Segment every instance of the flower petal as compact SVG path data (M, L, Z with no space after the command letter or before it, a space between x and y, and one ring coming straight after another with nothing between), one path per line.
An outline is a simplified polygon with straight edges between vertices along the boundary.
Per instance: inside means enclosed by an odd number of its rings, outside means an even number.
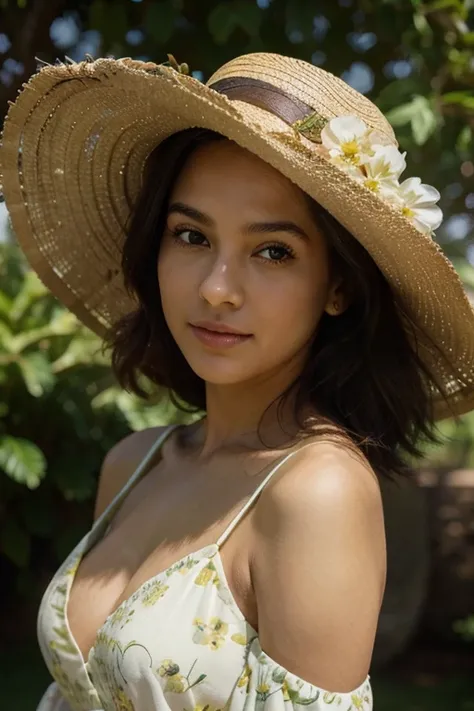
M421 184L419 188L419 199L416 206L420 207L438 202L441 196L437 189L432 186L424 184Z
M398 179L406 167L406 152L401 153L393 140L379 131L369 128L363 120L353 115L343 115L330 120L321 133L321 151L330 161L374 193L387 203L399 210L421 232L430 234L441 224L443 217L442 211L436 204L440 198L439 192L432 186L423 184L420 177L408 178L400 184Z
M373 148L377 145L384 145L396 147L391 139L385 134L384 134L374 129L373 130L369 130L366 136L366 139L369 145Z
M321 139L323 144L328 148L339 147L341 143L359 139L364 136L367 130L367 126L362 120L355 116L349 115L332 118L323 129L321 133Z
M443 219L443 214L441 210L438 206L434 205L433 206L420 209L415 209L413 220L418 223L420 223L429 231L434 231L439 227Z
M422 184L420 178L409 178L400 184L400 193L406 204L411 207L416 207L429 206L437 202L440 198L440 194L433 186Z
M414 177L404 180L400 185L399 192L402 199L407 205L411 205L417 201L418 197L419 186L421 185L421 179L418 177Z
M374 154L365 162L366 170L372 177L387 178L398 178L406 167L405 154L401 154L395 146L374 145Z
M402 193L406 193L414 191L415 193L422 180L418 177L412 177L406 179L401 183L400 188Z

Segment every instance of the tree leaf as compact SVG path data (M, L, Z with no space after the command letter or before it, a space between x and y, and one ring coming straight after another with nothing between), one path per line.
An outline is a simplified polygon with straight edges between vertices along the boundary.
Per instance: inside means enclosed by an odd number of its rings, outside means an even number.
M461 130L457 138L456 143L456 147L457 151L462 153L469 152L472 148L474 136L474 131L469 125L465 125Z
M383 112L387 112L406 104L409 104L415 95L421 95L430 88L425 86L422 78L416 75L412 75L403 79L398 79L391 82L384 87L377 96L376 103Z
M45 296L48 292L46 288L33 271L29 271L25 275L22 287L12 302L10 317L11 322L19 322L26 312L30 308L41 298Z
M65 310L60 310L54 317L49 324L22 332L15 337L12 348L15 353L20 353L28 347L44 339L56 336L73 335L79 330L79 323L76 317L72 313Z
M423 145L435 131L437 126L437 118L429 101L426 97L417 97L417 108L412 118L411 125L413 137L417 145Z
M474 46L474 31L469 31L471 32L467 32L462 35L462 41L468 46Z
M99 338L90 332L81 332L81 336L73 338L65 351L52 364L52 369L53 373L57 374L80 365L86 365L90 366L94 365L109 366L110 362L110 358L104 354Z
M438 120L435 114L430 100L425 96L417 95L409 102L393 109L386 114L387 118L393 126L401 126L410 123L412 131L413 137L417 145L423 145L436 129Z
M467 90L469 91L454 91L446 93L442 97L443 102L449 104L457 104L461 105L467 109L474 109L474 92Z
M392 126L396 127L411 123L413 116L417 109L416 101L412 100L387 112L386 117L392 125Z
M430 25L425 16L422 12L418 12L413 15L413 23L415 27L419 34L425 37L431 39L433 35L433 31Z
M0 321L0 353L14 354L15 352L14 345L15 347L15 336L12 332L10 328L4 321Z
M0 290L0 316L3 318L9 318L12 306L12 301L3 290Z
M459 0L431 0L430 4L426 6L425 12L430 13L445 9L449 9L462 10L462 2L459 2Z
M29 563L31 550L30 538L23 528L21 528L15 519L11 515L4 520L0 535L0 546L3 553L7 557L16 565L21 568L27 567Z
M20 356L16 362L22 374L26 388L33 397L40 397L45 393L51 390L54 386L56 379L51 367L51 364L45 354L38 352L33 352Z
M41 450L32 442L26 439L14 437L7 435L0 438L0 466L10 478L18 483L26 485L28 488L33 489L38 487L46 472L46 460Z

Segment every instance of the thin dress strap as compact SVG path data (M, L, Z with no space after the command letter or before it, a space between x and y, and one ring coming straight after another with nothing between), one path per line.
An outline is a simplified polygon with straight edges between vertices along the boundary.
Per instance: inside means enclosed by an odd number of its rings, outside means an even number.
M217 547L220 548L256 500L264 488L276 472L295 454L308 445L304 445L284 456L271 470L258 486L249 499L240 511L234 518L217 541Z
M140 462L132 475L122 489L117 493L103 513L96 521L93 528L98 528L104 520L110 521L116 510L120 505L125 497L134 485L146 472L155 455L167 438L179 425L170 425L159 435L146 454Z

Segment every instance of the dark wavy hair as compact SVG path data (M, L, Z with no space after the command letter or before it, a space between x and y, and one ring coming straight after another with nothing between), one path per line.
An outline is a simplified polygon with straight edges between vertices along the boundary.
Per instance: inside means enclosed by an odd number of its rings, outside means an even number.
M303 412L314 411L318 422L338 431L364 455L378 475L406 475L410 471L406 456L419 457L421 440L438 443L430 393L433 387L446 397L441 386L416 352L416 328L374 261L361 244L322 207L308 197L316 222L325 236L329 247L330 268L342 278L350 300L348 308L339 316L323 315L311 342L305 367L297 379L277 400L279 409L291 392L294 396L295 417L302 437L314 433L314 425L303 419ZM129 221L122 259L122 266L126 287L138 300L137 309L121 318L110 330L106 343L111 348L113 369L120 384L126 389L146 397L139 378L144 375L157 385L169 391L180 409L205 410L205 383L191 369L170 333L163 314L157 274L157 263L161 237L165 228L169 198L177 177L193 151L207 143L228 139L207 129L194 128L178 132L165 140L149 155L142 188Z

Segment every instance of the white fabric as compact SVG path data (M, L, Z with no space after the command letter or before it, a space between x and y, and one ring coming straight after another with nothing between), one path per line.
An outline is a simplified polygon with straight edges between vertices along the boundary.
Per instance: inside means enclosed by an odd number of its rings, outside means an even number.
M205 707L212 711L288 711L288 704L307 707L307 711L372 711L372 696L369 677L353 692L336 693L314 686L280 665L262 650L257 632L247 623L234 598L227 582L219 548L273 475L294 452L283 458L266 477L217 542L186 556L147 581L112 613L98 632L88 659L84 660L70 630L67 618L67 602L77 568L83 556L104 534L116 510L139 477L144 473L154 454L173 428L169 428L159 439L126 486L57 572L43 598L38 619L38 634L45 661L57 683L48 689L36 711L202 711Z

